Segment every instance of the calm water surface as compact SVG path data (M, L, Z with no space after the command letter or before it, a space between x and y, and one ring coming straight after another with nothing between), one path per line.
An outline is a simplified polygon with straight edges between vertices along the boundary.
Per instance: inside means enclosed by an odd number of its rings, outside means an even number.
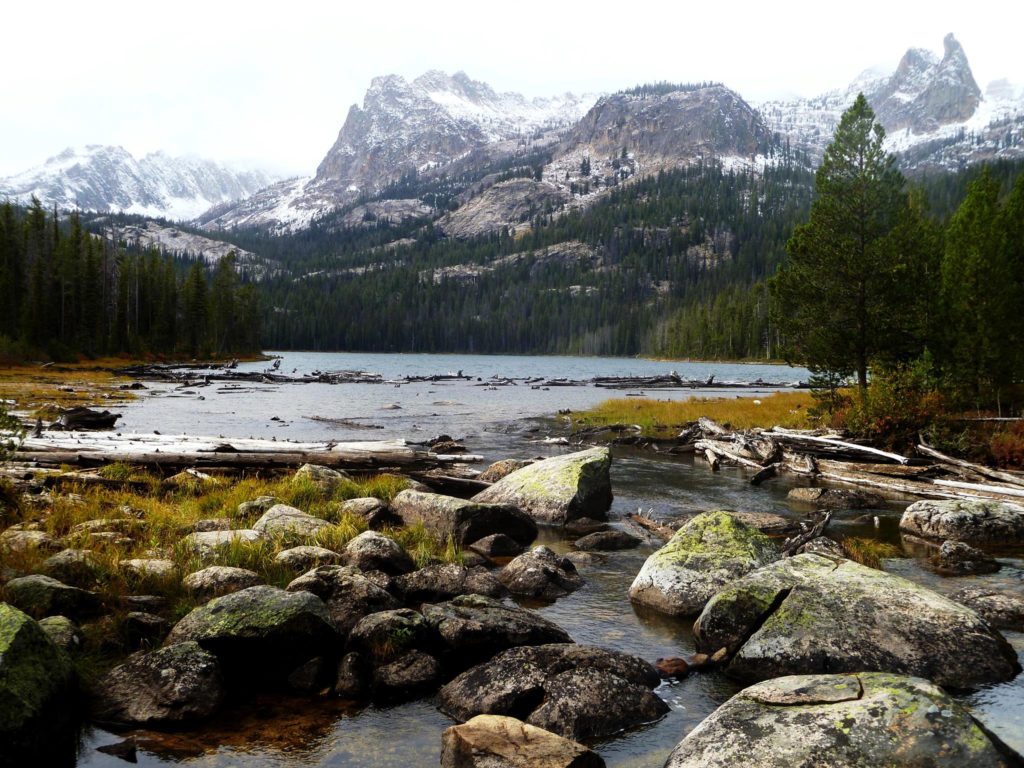
M465 439L468 449L489 459L549 455L566 450L540 442L558 427L549 417L561 409L582 409L610 397L640 393L584 387L485 386L492 376L584 379L613 375L649 376L676 371L685 378L790 383L806 378L806 371L781 366L662 362L609 358L283 353L281 372L363 370L380 373L388 379L462 371L475 379L470 382L326 385L216 385L184 391L168 385L153 385L147 396L125 407L121 431L210 434L304 440L425 439L442 432ZM139 764L264 768L275 766L352 766L409 768L438 764L441 731L453 723L426 700L391 708L348 709L342 702L275 696L238 705L198 730L168 735L138 732ZM792 484L782 478L759 488L750 487L745 471L731 467L714 474L692 460L617 450L612 470L614 493L613 520L641 508L663 518L717 508L803 516L805 509L792 507L785 497ZM626 591L651 548L629 552L609 554L602 563L579 568L587 584L576 593L537 610L566 629L576 641L625 651L648 659L694 652L691 624L632 607ZM658 691L672 709L660 722L595 745L610 767L653 768L661 766L676 743L738 689L724 675L698 673ZM964 698L987 725L1019 749L1024 749L1024 682L1013 682L976 692ZM863 512L838 516L834 532L899 540L895 527L905 502L895 501L877 513L880 526L859 520ZM95 750L119 737L95 728L85 732L78 766L113 768L125 763ZM665 400L696 396L765 395L768 390L654 390L643 394ZM906 561L895 561L902 576L927 583L943 580ZM543 530L541 541L558 550L570 551L572 541ZM368 428L339 427L311 417L347 420ZM1024 657L1024 636L1007 635ZM240 368L262 371L267 363L251 363ZM1004 578L1021 578L1017 569L1004 569Z

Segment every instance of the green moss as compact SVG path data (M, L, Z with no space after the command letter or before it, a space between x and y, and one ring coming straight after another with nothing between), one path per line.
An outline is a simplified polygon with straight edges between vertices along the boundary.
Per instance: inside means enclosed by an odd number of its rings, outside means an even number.
M731 560L754 560L765 564L775 558L777 553L770 539L758 530L738 520L725 511L715 511L699 515L680 528L668 543L652 556L657 564L669 566L689 566L694 559L699 559L704 568L716 568Z
M73 674L69 657L55 645L43 629L33 619L10 605L0 602L0 734L17 732L26 722L41 714L46 707L69 687Z

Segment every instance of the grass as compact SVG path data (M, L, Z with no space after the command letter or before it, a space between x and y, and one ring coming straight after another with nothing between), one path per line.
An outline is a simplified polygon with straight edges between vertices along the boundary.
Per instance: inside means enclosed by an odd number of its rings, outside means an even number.
M840 543L845 553L852 560L867 567L882 570L882 560L887 559L903 557L904 555L901 549L894 544L870 538L869 537L844 537Z
M119 388L130 380L117 376L112 369L102 369L77 364L68 366L55 366L48 368L33 366L4 367L0 374L0 399L12 400L16 403L11 410L52 421L58 416L60 409L78 406L95 406L101 402L106 407L126 402L134 398L133 393Z
M684 400L660 400L644 398L624 398L607 400L588 410L572 414L573 428L578 429L623 424L640 426L643 437L674 438L682 428L702 417L710 418L729 428L742 430L757 427L783 426L789 428L806 428L811 426L807 411L815 404L809 391L794 392L778 392L762 398L741 397L729 398L696 398Z

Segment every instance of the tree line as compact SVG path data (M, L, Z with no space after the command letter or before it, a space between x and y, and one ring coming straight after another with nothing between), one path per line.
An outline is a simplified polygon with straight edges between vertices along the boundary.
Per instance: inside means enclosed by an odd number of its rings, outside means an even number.
M253 352L260 349L260 307L255 288L239 281L233 255L219 261L211 270L200 259L189 263L152 250L135 251L88 233L77 212L64 217L45 209L36 198L27 208L7 202L0 204L0 353L10 361L42 357L66 361L77 356L164 354L183 354L195 357Z

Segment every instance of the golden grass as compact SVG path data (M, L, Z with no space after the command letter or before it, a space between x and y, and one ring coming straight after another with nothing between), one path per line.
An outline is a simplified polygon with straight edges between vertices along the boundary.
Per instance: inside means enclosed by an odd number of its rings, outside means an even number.
M765 397L705 398L694 398L686 400L660 400L645 398L625 398L608 400L590 409L572 415L574 429L618 424L639 425L645 437L674 437L685 425L703 417L712 419L727 427L740 430L761 427L783 426L789 428L806 428L811 426L807 412L815 403L809 391L777 392Z
M134 399L134 393L118 388L131 380L116 375L111 369L99 370L79 364L44 368L37 366L6 367L0 370L0 399L13 400L16 404L10 409L46 419L55 419L60 409L78 406L113 406ZM88 365L95 366L94 360Z
M903 551L894 544L870 538L869 537L844 537L840 543L847 556L852 560L865 566L881 570L881 560L903 557Z

